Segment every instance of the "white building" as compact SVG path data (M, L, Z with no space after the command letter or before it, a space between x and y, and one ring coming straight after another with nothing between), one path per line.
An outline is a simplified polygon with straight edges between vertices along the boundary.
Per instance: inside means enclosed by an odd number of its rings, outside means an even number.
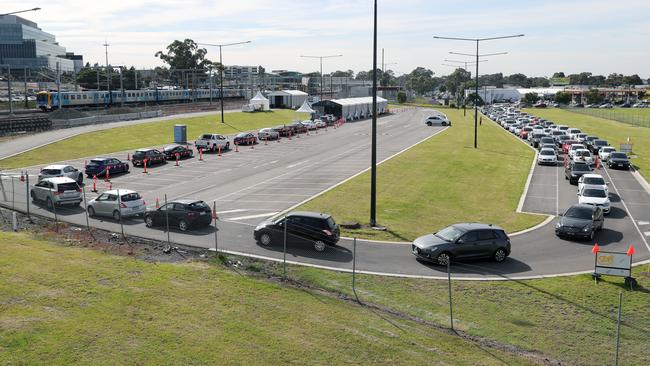
M233 65L229 66L224 66L224 77L228 79L235 79L248 78L252 76L255 77L259 74L259 66L244 66Z
M295 109L300 107L308 97L307 93L297 90L281 90L269 92L267 96L270 102L271 108L286 108Z

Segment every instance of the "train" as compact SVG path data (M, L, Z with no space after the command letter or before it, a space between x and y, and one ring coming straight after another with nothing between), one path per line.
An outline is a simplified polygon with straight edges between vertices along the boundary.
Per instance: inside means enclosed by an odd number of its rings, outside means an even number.
M80 107L105 106L126 104L141 103L163 103L189 101L204 100L209 100L212 93L212 99L220 99L220 89L188 89L170 90L158 89L150 90L146 90L114 90L109 93L108 91L63 91L59 93L55 91L41 91L37 93L36 102L38 108L44 111L50 111L59 107L59 102L58 98L60 93L62 107ZM241 89L224 89L224 98L245 98L245 90Z

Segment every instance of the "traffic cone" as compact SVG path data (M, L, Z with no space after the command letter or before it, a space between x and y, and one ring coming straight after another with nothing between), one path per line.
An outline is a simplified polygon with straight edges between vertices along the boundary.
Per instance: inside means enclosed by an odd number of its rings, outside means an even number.
M96 184L97 178L97 176L95 175L93 175L93 185L92 192L95 193L97 192Z
M635 252L634 246L630 245L626 253L626 254L628 254L626 255L632 257Z
M158 209L160 208L159 200L157 197L155 203L155 208Z
M595 243L592 249L592 253L595 254L599 252L600 250L599 245L598 247L598 243Z
M127 161L131 161L130 153L127 153Z
M23 182L25 181L24 171L21 171L20 181Z
M147 174L147 159L144 159L143 162L143 169L144 167L143 172L145 174Z
M105 175L105 181L110 181L110 169L111 168L107 167Z
M238 148L238 144L235 143L236 148L235 151L235 152L239 152Z
M199 161L203 161L203 149L201 148L198 149L199 153Z
M219 145L218 150L218 156L221 157L221 148Z
M176 157L175 166L179 166L179 155L177 152L175 156Z
M250 138L251 149L254 149L254 146L256 142L254 138L252 138L251 140Z

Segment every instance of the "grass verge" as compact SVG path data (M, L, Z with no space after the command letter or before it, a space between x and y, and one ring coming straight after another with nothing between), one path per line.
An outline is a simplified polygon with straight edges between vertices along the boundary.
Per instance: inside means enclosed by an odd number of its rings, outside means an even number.
M229 134L287 123L294 119L301 118L305 115L291 110L280 110L262 113L225 113L225 123L221 124L218 114L206 116L174 119L163 121L138 124L82 134L29 151L10 158L0 160L0 169L10 169L89 156L93 156L115 152L135 149L143 147L167 144L173 141L173 125L178 124L187 124L187 137L191 142L199 135L203 133L212 133Z
M634 145L633 148L635 156L631 161L646 180L650 180L650 128L640 127L624 123L568 111L559 109L527 109L526 112L549 120L559 124L565 124L580 129L586 133L596 135L607 140L610 144L618 149L621 143L625 143L629 137Z
M203 262L176 264L149 263L81 248L65 247L24 234L0 233L0 364L7 364L299 364L390 364L419 365L432 363L462 365L531 364L528 359L508 352L482 346L431 326L358 305L316 292L249 277Z
M542 221L544 216L515 213L516 208L526 182L534 152L494 124L486 122L479 127L479 149L473 149L473 118L470 112L464 118L462 110L444 109L453 123L452 127L379 166L378 175L377 215L379 224L387 226L388 230L383 232L365 228L358 230L343 230L343 235L382 240L409 241L424 233L433 231L453 223L466 221L489 222L501 226L509 232L516 231L530 227ZM352 222L367 223L369 218L370 173L366 172L298 208L331 213L340 222Z

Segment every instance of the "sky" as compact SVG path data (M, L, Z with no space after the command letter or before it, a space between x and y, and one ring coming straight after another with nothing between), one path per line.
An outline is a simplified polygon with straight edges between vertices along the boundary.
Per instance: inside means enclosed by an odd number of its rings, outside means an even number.
M4 0L0 13L40 6L43 10L21 14L25 18L37 22L40 28L54 35L67 50L84 56L84 62L105 64L104 41L109 43L109 62L113 64L134 65L140 69L163 65L153 54L175 40L188 38L205 43L226 43L251 40L250 44L224 48L224 64L229 65L262 65L268 70L286 69L307 72L319 70L319 60L299 57L300 55L344 55L340 57L324 60L324 73L350 69L356 71L372 69L372 1L346 0L210 0L113 0L105 3L85 0L31 1ZM475 43L433 39L437 36L477 38L524 34L522 38L481 42L480 54L509 52L505 55L488 57L480 65L480 74L502 72L506 74L523 73L529 76L549 76L558 71L568 74L586 71L607 76L611 73L638 74L645 79L650 77L650 27L648 20L650 1L646 0L547 0L488 1L378 0L378 67L381 67L381 48L385 49L386 69L392 69L399 75L420 66L433 70L436 75L446 75L454 70L445 60L472 61L470 57L452 55L448 52L476 53ZM208 59L219 60L218 49L208 46Z

